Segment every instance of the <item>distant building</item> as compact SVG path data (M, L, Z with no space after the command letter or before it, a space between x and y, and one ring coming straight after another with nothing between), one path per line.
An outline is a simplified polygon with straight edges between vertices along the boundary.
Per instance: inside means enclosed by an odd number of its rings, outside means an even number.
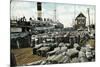
M83 13L81 13L75 18L76 26L75 24L76 28L77 29L84 29L86 26L86 18Z

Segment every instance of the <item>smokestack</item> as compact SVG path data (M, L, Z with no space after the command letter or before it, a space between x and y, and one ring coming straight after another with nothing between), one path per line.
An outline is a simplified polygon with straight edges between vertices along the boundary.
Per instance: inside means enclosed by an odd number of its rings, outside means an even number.
M42 20L41 16L42 18L42 3L41 2L37 2L37 20Z

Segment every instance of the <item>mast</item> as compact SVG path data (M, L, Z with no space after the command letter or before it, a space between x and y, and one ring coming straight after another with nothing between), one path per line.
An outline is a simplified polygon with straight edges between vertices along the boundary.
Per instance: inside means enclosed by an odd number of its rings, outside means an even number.
M87 8L88 10L88 23L89 21L88 31L90 31L90 16L89 12L90 12L89 8Z
M75 20L76 10L76 5L75 3L74 10L74 18Z
M56 21L57 20L56 15L56 4L53 6L55 6L54 9L54 20Z

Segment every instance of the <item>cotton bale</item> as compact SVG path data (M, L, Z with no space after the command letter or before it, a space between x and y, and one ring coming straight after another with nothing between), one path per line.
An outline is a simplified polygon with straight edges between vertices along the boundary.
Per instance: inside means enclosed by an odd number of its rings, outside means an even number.
M73 48L72 49L68 49L67 54L71 57L69 58L78 57L78 53L79 51Z

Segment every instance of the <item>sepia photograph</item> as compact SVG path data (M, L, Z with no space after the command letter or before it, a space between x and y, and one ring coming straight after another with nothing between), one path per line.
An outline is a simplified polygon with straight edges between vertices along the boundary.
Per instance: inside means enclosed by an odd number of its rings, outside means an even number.
M10 3L10 65L13 66L25 66L44 65L59 64L78 63L91 62L95 62L95 33L96 15L96 5L75 4L67 3L46 2L30 1L21 1L11 0Z

